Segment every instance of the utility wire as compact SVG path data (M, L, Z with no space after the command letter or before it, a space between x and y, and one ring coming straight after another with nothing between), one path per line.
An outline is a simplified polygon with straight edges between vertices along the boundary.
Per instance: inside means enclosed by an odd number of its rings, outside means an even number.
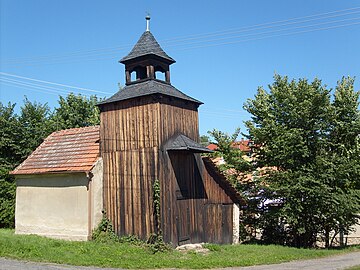
M214 39L210 39L197 41L189 43L185 43L185 45L189 45L201 43L207 43L217 41L239 38L251 36L263 35L276 33L281 32L298 29L308 28L316 26L324 25L342 22L349 21L359 21L360 23L360 17L355 17L357 18L349 18L335 21L318 23L309 25L292 27L290 28L281 29L257 33L251 33L244 35L239 35ZM181 46L184 44L176 44L178 45L173 45L176 46ZM323 28L319 28L319 30L323 30ZM341 25L337 27L340 27L345 25ZM298 33L299 32L294 32L294 34ZM318 29L313 29L316 30ZM288 33L291 34L293 33Z
M258 40L266 39L274 37L286 36L319 31L329 30L337 28L351 26L360 24L360 22L356 22L354 23L344 24L326 27L314 28L314 29L298 31L280 34L263 36L252 38L226 42L209 44L205 45L184 47L185 48L178 48L172 51L180 51L192 49L210 47L223 45L240 43ZM115 59L118 57L107 57L105 58L97 58L93 59L89 58L86 58L82 60L75 60L71 61L55 62L35 63L33 62L26 66L33 66L37 64L39 65L44 64L73 63L87 61L94 61ZM307 28L319 25L334 23L335 22L330 22L326 23L322 23L318 24L308 25L301 27L290 28L283 30L278 30L259 33L250 34L241 36L232 37L227 39L241 38L246 36L270 34L276 32L292 30L292 29ZM222 39L207 40L206 43L223 40L226 38L220 38ZM358 18L349 19L341 20L340 21L360 19ZM22 63L18 63L15 65L19 65ZM192 45L190 43L185 45ZM193 44L201 43L199 42Z
M187 38L186 37L177 39L176 38L167 40L168 43L171 43L173 39L175 41L174 42L190 40L202 38L207 37L219 36L237 33L247 32L255 30L272 28L276 28L281 26L285 26L295 24L318 20L322 20L326 18L333 18L348 15L360 13L360 7L356 8L353 9L359 9L359 10L347 13L329 16L322 17L318 17L318 15L312 15L308 16L291 19L286 20L255 25L232 30L227 30L210 33L206 34L196 35L191 36ZM294 20L302 18L314 17L316 16L316 18L298 21L292 21ZM329 12L331 13L335 13L333 12ZM330 14L326 13L324 14Z
M342 27L351 26L360 24L360 20L359 22L346 24L334 26L319 28L307 30L293 32L267 36L255 38L245 39L234 41L233 41L218 43L211 44L199 46L194 46L180 49L178 50L183 50L196 49L210 47L224 45L234 44L246 42L259 40L276 37L287 36L291 35L307 33L311 32L327 30L334 29Z
M20 88L24 90L28 90L42 93L54 95L59 96L59 94L57 94L47 91L40 90L36 89L26 88L11 84L4 82L0 82L0 84L9 86L11 87Z
M360 12L360 7L351 8L329 12L306 16L300 17L292 18L285 20L278 21L260 24L244 27L234 30L228 30L215 32L204 34L188 36L186 37L169 39L164 41L163 45L170 44L177 41L177 46L180 42L197 39L202 39L205 37L220 36L237 33L244 32L252 31L257 29L274 28L286 25L293 24L297 24L305 22L317 20L321 20L327 18L331 18L348 15ZM58 58L71 57L75 56L79 54L84 54L78 56L83 57L88 56L89 53L102 51L102 54L91 54L94 55L100 55L109 54L110 51L121 50L129 47L132 45L127 45L119 47L113 47L102 49L96 49L84 51L79 51L68 54L47 56L34 57L30 58L26 58L25 62L28 61L34 62L32 61L38 59L45 61L51 58ZM20 61L24 62L24 59L18 58L16 59L10 59L7 61L2 61L5 63L14 64ZM346 11L352 11L340 14L337 14ZM330 14L335 14L337 15L328 15ZM307 18L313 18L311 19L305 19Z
M100 91L91 89L84 88L63 84L47 81L30 78L8 73L2 72L0 72L0 75L4 76L8 76L23 79L38 82L48 84L60 86L69 88L74 89L82 90L84 91L98 93L111 95L111 93L107 92Z
M67 94L71 92L72 91L67 91L63 89L52 87L44 85L36 84L28 82L21 81L8 78L4 78L0 77L0 81L1 81L9 83L13 83L18 85L22 85L32 87L42 88L48 90L56 92L60 94Z
M25 87L28 89L33 89L42 90L42 92L47 92L59 95L64 94L69 94L71 91L68 92L66 91L53 90L48 88L39 86L33 85L26 83L14 81L8 80L1 78L0 77L0 82L1 84L6 83L7 85L11 85L15 87L21 88Z

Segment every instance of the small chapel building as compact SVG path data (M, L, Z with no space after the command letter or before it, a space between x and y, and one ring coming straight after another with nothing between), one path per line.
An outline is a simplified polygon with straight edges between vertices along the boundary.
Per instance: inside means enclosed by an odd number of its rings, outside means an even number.
M244 202L236 190L219 171L210 159L200 154L212 151L199 144L198 107L203 103L180 91L171 84L170 75L170 65L176 61L165 53L149 30L149 17L147 17L147 28L128 55L119 61L125 65L126 86L109 98L99 103L100 115L100 126L65 130L53 133L13 172L17 180L16 217L16 233L31 233L69 239L90 239L92 231L100 221L102 209L111 221L114 229L118 235L135 235L145 240L152 234L162 232L164 241L175 246L190 243L208 242L219 243L238 243L240 207ZM154 186L157 182L160 186L159 202L154 202ZM161 204L159 213L155 208L157 203ZM163 74L160 80L159 73Z

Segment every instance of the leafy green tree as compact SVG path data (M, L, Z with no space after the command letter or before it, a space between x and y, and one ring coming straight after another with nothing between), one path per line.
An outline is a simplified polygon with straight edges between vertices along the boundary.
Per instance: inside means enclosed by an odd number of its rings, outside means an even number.
M220 169L224 171L231 169L233 173L227 176L235 186L238 185L237 179L239 175L250 170L252 167L248 160L243 159L244 153L239 149L234 147L234 144L240 133L240 129L236 129L234 133L231 135L215 129L207 133L214 139L214 141L218 148L214 155L223 157L225 163L220 166Z
M333 110L333 116L331 122L331 131L329 135L329 148L324 158L319 162L323 173L328 171L327 178L327 184L336 195L331 198L335 203L328 207L329 217L324 221L324 239L327 246L331 245L330 233L331 229L335 232L334 236L338 233L348 233L353 225L357 220L353 213L359 212L360 168L360 164L359 160L360 154L359 148L360 130L359 99L360 93L354 91L354 78L343 78L338 83L334 93ZM358 198L351 201L352 197ZM340 209L338 205L342 206Z
M15 104L8 103L5 107L0 101L0 163L2 168L12 168L21 158L21 148L19 142L21 135L18 118L14 111Z
M205 147L209 145L210 144L210 140L209 136L203 135L200 136L200 141L201 145L203 145Z
M15 185L13 177L9 176L9 171L13 169L17 164L22 155L20 154L21 148L18 143L20 136L20 131L17 117L14 111L15 104L8 103L5 107L0 101L0 227L14 227L15 192Z
M96 96L91 96L88 98L79 94L80 95L76 95L71 93L65 98L60 95L59 102L59 107L55 109L54 115L51 119L54 130L60 130L69 128L84 127L88 126L97 125L100 123L100 114L99 110L96 105L99 101Z
M332 103L329 90L317 79L310 83L305 79L289 81L287 77L275 75L274 82L270 87L269 93L260 87L254 99L249 99L243 107L253 116L245 123L249 131L249 137L260 147L255 148L257 165L277 168L260 177L264 186L267 199L282 201L282 206L264 212L263 221L264 237L275 235L277 239L283 239L282 243L299 247L306 247L313 246L319 236L323 237L328 247L330 232L346 231L357 222L356 214L360 212L359 173L359 117L358 102L359 94L354 91L353 86L354 81L350 78L343 78L338 84ZM269 242L277 240L268 238Z
M19 139L21 161L23 160L42 143L45 138L53 131L49 121L50 113L50 109L47 104L43 104L36 102L30 102L25 96L24 103L22 106L20 115L18 119L21 137Z

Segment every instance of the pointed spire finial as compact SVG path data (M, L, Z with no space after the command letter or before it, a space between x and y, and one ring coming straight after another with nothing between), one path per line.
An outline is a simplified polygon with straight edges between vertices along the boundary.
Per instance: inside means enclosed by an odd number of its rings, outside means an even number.
M150 31L150 15L151 14L147 13L146 20L146 31Z

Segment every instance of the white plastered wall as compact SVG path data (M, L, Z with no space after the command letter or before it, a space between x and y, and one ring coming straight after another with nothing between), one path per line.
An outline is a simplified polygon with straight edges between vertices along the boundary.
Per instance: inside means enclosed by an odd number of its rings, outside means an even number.
M15 215L15 233L20 234L35 234L54 238L70 240L88 240L91 235L92 229L97 226L102 217L101 213L102 207L102 160L99 159L92 171L91 182L85 173L57 174L17 176L16 204Z
M102 158L99 158L91 172L93 176L92 175L90 186L91 184L91 219L90 224L91 224L89 236L90 235L92 234L92 230L96 228L99 224L102 218L103 202L103 162Z
M351 245L360 244L360 224L357 224L353 226L354 231L353 231L347 235L344 236L344 241L349 245Z
M240 227L239 229L240 221L240 209L239 204L235 204L234 202L233 207L233 244L237 244L239 243L239 239Z

